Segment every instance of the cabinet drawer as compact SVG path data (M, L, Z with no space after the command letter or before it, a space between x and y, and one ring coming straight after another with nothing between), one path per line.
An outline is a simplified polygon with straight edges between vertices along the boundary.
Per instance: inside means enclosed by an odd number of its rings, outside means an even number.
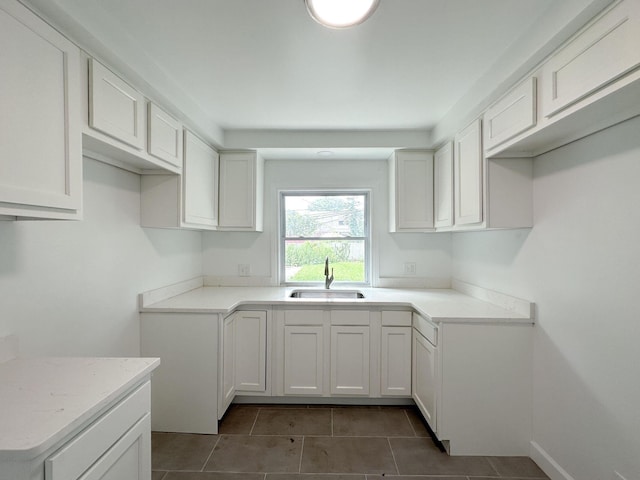
M432 345L437 346L438 342L438 330L437 326L432 323L421 316L415 313L413 315L413 327L429 341Z
M52 456L45 461L45 480L76 479L99 459L108 450L134 425L150 411L150 384L148 381L141 386L69 442Z
M323 325L324 312L321 310L286 310L284 313L284 325Z
M619 77L640 66L640 3L636 0L620 1L572 39L566 46L558 51L543 67L543 112L546 117L551 116L619 78Z
M504 97L488 109L484 116L485 149L489 149L506 141L534 126L536 122L536 78L532 77L515 88Z
M91 127L138 149L142 149L144 141L144 96L123 80L94 59L89 59L89 80L90 84L89 93L89 123Z
M407 311L383 311L381 314L382 326L412 326L412 313Z
M369 317L369 311L353 310L331 310L331 325L353 325L355 326L366 325L368 326L370 322Z

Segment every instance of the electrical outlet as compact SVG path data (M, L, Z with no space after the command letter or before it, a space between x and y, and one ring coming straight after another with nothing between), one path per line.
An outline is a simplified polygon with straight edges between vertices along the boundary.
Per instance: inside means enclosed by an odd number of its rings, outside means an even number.
M416 263L414 262L405 262L404 265L404 271L405 275L416 275Z
M250 265L248 264L238 264L238 275L243 277L250 276Z
M626 480L621 474L616 471L613 472L612 480Z

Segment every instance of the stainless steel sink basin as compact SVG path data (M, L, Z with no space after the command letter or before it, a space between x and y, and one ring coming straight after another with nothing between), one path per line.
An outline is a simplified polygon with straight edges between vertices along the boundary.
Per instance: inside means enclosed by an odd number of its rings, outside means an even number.
M360 291L356 290L348 290L338 289L334 290L328 289L296 289L291 292L290 297L293 298L325 298L329 299L334 298L357 299L365 298L364 294Z

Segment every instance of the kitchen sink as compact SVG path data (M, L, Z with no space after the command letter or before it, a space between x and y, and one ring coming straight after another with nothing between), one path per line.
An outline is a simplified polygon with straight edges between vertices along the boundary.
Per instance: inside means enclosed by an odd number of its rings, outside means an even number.
M290 297L293 298L325 298L329 299L333 298L356 299L360 299L365 298L364 294L360 291L356 290L350 290L338 289L334 290L328 289L296 289L291 292Z

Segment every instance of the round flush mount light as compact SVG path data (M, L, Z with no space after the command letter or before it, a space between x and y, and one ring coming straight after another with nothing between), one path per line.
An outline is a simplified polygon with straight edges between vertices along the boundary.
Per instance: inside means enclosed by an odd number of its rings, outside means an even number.
M327 150L322 150L317 152L317 155L321 157L329 157L333 156L333 151Z
M332 28L345 28L357 25L363 22L373 14L379 4L379 0L304 0L309 13L313 19L324 26Z

